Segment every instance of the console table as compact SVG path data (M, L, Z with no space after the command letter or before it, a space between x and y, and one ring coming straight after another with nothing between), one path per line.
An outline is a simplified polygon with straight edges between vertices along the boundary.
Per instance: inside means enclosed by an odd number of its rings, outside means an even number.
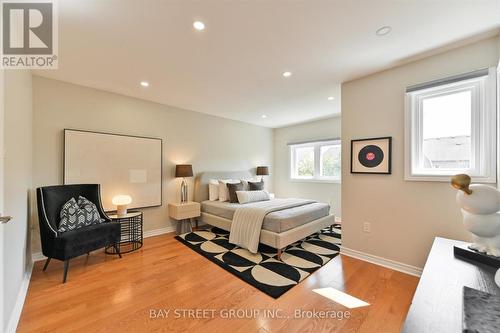
M462 332L463 300L463 285L492 294L500 295L500 288L494 283L495 268L480 263L465 261L454 257L453 246L467 244L464 242L436 237L426 263L403 328L403 332L420 333L429 332L438 332L442 333L451 332Z

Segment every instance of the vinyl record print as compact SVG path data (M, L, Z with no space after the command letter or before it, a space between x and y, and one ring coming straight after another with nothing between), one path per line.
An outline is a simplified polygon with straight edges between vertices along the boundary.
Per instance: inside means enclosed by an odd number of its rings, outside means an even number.
M391 155L392 137L383 137L381 138L377 138L353 140L351 142L351 173L382 174L391 174Z
M381 148L377 146L373 145L369 145L364 147L359 151L358 155L358 159L361 164L366 167L371 168L378 166L382 162L384 158L384 154Z

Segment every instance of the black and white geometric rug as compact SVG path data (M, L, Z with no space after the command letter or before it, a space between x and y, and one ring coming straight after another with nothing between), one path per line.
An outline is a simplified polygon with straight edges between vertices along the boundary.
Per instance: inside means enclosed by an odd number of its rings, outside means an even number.
M340 225L334 225L333 232L327 228L287 247L282 254L281 261L277 260L276 249L263 244L259 244L259 252L255 255L228 242L229 232L215 227L208 229L184 234L174 237L178 240L205 257L273 298L277 298L293 287L338 255L341 242L341 232Z

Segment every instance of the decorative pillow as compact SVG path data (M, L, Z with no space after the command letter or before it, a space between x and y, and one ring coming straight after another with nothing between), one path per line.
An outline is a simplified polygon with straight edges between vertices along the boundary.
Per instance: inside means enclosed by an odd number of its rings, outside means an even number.
M232 203L237 203L239 202L238 199L236 192L239 191L243 191L244 189L243 183L242 182L234 184L230 183L227 184L229 196L229 202Z
M256 182L260 181L256 178L251 178L249 179L241 179L241 181L243 184L244 189L242 190L247 191L249 190L249 182Z
M63 206L60 213L60 221L58 229L59 232L65 232L78 229L93 224L101 223L105 219L101 219L96 206L90 201L83 197L79 197L78 204L74 198L72 198L67 202ZM80 208L79 203L82 203Z
M96 205L94 203L82 196L79 196L78 202L77 203L80 209L85 209L90 215L91 213L91 218L92 222L89 224L96 224L104 222L105 220L101 218L98 210Z
M229 199L229 194L227 186L228 183L236 184L234 183L240 183L240 181L238 180L233 180L229 179L227 180L219 180L219 201L228 201Z
M214 179L210 179L208 184L209 188L209 200L212 201L217 201L219 198L219 185L218 180Z
M239 203L242 204L253 202L270 200L270 196L268 192L264 190L260 191L236 191L237 198Z
M252 182L250 181L248 182L249 186L249 191L259 191L264 190L264 181L262 180L258 182Z

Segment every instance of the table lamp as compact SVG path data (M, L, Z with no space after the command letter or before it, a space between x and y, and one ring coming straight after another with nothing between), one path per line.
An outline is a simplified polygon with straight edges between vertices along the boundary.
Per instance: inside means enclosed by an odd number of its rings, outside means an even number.
M183 179L181 185L181 202L183 203L188 201L188 186L185 178L188 177L192 177L193 175L192 165L186 164L182 164L180 165L176 165L175 176L176 177L182 177Z
M267 166L258 166L257 168L256 175L258 176L262 176L261 180L263 180L263 176L265 176L269 175L269 167Z
M117 195L112 198L112 204L117 206L117 215L120 216L125 216L127 213L127 206L132 203L132 198L128 195Z

